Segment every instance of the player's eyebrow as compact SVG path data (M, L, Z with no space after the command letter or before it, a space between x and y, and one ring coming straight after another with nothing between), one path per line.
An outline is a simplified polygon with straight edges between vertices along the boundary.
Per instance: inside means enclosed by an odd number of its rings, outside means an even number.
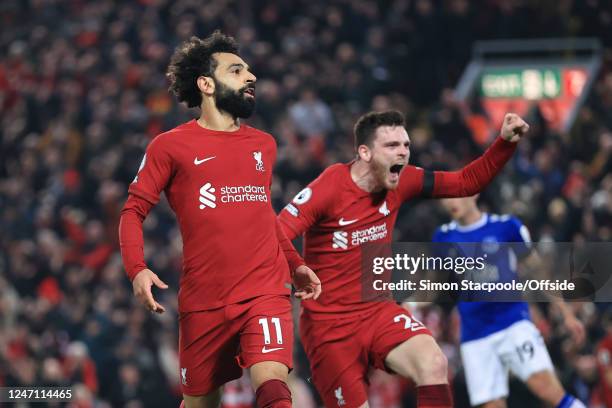
M388 147L394 146L398 146L401 144L402 144L407 147L409 147L411 143L410 140L405 141L402 143L398 141L394 140L395 141L391 141L384 143L384 146L390 146Z
M247 65L240 63L233 63L228 66L227 70L230 70L235 67L242 68L246 68L244 69L249 70L250 67Z

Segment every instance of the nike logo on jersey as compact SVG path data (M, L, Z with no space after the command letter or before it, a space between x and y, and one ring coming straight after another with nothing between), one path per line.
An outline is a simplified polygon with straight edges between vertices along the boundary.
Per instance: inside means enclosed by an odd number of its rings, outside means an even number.
M213 156L211 157L205 158L199 161L197 157L194 159L194 163L196 166L201 164L207 161L215 158L217 156Z
M338 222L340 226L344 226L349 225L354 223L359 220L358 219L350 220L344 220L343 216L342 218L340 218Z
M276 351L283 350L283 348L273 348L267 349L266 346L263 346L262 349L262 353L264 353L264 354Z

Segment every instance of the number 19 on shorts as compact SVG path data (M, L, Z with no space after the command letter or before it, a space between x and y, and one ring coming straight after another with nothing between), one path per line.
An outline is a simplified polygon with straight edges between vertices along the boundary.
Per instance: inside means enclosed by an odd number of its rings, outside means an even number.
M269 319L267 318L263 318L259 319L259 323L262 327L264 339L264 344L267 345L271 344L271 338L270 325L268 319L274 327L275 331L276 344L283 344L283 340L281 328L280 323L280 319L277 317L273 317Z

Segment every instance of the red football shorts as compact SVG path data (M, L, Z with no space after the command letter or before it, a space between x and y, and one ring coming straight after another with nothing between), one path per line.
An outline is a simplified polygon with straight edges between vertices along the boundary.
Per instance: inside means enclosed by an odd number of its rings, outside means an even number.
M259 297L240 303L228 305L218 309L183 313L179 319L179 355L182 390L183 394L196 396L208 394L226 383L242 376L242 368L247 368L258 362L277 361L292 369L293 327L290 296L269 295Z
M333 320L312 320L307 312L302 313L300 320L300 335L311 366L312 379L326 407L336 407L349 408L358 407L367 401L367 377L370 366L390 372L385 365L385 358L392 349L416 335L431 335L428 329L405 309L395 303L387 302L373 303L369 311L356 317L340 318Z

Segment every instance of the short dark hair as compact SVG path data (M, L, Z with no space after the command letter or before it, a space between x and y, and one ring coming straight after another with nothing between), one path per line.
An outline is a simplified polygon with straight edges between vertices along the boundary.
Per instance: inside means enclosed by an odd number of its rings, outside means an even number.
M371 146L376 130L382 126L404 126L405 122L404 115L398 111L392 110L379 112L370 112L361 116L357 121L354 127L354 136L355 150L361 145Z
M194 36L177 47L171 59L166 75L170 82L169 90L176 95L177 99L181 102L186 102L189 107L201 106L202 100L201 93L196 83L198 77L203 76L207 76L212 77L217 65L217 60L211 56L215 53L222 52L235 54L238 55L239 46L233 37L225 35L221 31L217 30L203 40Z

